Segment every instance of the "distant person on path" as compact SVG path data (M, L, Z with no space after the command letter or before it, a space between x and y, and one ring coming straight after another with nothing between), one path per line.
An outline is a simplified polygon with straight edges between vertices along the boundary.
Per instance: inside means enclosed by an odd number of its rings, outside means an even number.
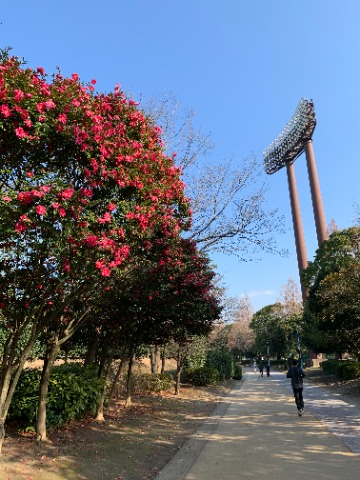
M269 378L270 374L270 358L268 358L267 360L266 369L267 375Z
M299 416L303 416L302 415L304 411L303 388L303 379L305 376L303 369L298 366L298 362L297 358L292 360L292 365L289 369L287 373L287 378L291 378L291 383Z
M255 359L253 363L253 368L255 374L257 371L257 363Z
M259 364L259 370L260 374L259 376L263 377L263 375L264 365L262 359Z

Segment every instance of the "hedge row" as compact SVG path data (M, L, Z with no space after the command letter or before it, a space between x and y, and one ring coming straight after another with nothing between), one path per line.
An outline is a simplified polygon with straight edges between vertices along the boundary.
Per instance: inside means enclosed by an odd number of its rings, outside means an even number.
M80 364L73 363L54 367L49 383L49 390L47 402L47 427L58 427L73 419L82 419L87 413L95 414L104 382L98 378L98 367L85 367ZM17 421L22 429L35 430L38 406L38 400L41 372L33 369L26 369L22 373L9 410L9 419ZM173 376L166 374L144 374L140 375L133 375L132 380L133 394L144 395L151 393L158 393L170 389L174 383Z
M101 393L103 382L97 377L97 368L91 367L87 367L74 363L54 367L49 382L49 389L47 401L47 427L60 426L73 419L79 419L88 413L95 413ZM14 419L18 421L24 429L32 429L35 427L38 407L38 400L41 372L33 369L26 369L22 373L13 398L9 411L9 419Z
M347 360L326 360L320 364L325 373L332 374L341 379L348 380L354 379L360 377L360 362L358 362Z

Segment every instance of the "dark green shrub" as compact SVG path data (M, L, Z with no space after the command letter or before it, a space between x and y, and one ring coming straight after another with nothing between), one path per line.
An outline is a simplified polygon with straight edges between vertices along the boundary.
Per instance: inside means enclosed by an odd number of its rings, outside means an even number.
M229 352L225 350L217 350L213 351L209 351L207 355L206 366L218 370L220 376L220 380L229 379L233 377L234 373L234 360L233 355Z
M103 383L97 376L97 368L91 367L84 367L78 364L65 364L60 366L54 367L49 383L49 390L47 402L47 427L60 426L72 419L80 419L87 413L94 413L99 400ZM9 417L18 420L25 428L34 427L36 422L38 397L41 372L37 370L25 370L21 375L9 411Z
M321 362L320 365L324 372L328 374L336 374L336 369L340 362L342 361L338 360L328 360Z
M325 373L332 374L341 379L348 380L354 379L360 377L360 362L356 362L349 360L326 360L320 364Z
M218 370L213 368L207 367L194 368L196 369L186 370L184 376L184 380L188 383L198 386L204 386L216 384L220 382L220 376Z
M240 364L235 364L234 370L234 374L232 378L235 380L241 380L242 378L242 368Z
M360 377L360 362L348 361L341 361L336 365L335 372L336 376L339 378L346 380L351 380Z

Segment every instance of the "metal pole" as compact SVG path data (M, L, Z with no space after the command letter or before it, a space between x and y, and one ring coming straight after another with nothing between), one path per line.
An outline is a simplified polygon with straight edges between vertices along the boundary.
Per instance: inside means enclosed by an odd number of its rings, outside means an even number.
M302 270L306 269L308 264L307 257L305 241L302 223L298 193L296 183L294 167L293 163L286 162L290 199L294 232L298 264L299 276L301 277ZM307 291L301 284L303 302L307 297Z
M270 357L269 342L267 342L267 363L266 367L267 371L267 376L270 376Z
M313 148L311 139L304 142L304 149L306 156L311 194L316 227L318 243L318 246L320 246L324 240L327 240L328 236L323 205L318 177L315 160Z

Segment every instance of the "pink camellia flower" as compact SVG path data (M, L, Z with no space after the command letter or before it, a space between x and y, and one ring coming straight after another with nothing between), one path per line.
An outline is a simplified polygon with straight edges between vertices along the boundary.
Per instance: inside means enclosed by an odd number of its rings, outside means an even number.
M26 173L26 177L30 178L34 176L34 172L30 171Z
M4 195L3 200L9 203L10 201L11 203L11 198L7 196L5 196Z
M17 195L17 199L18 199L20 203L26 204L30 204L33 200L33 197L31 193L29 192L21 192Z
M89 235L86 237L86 241L89 246L93 247L97 245L98 239L95 235Z
M81 191L82 194L86 197L90 198L93 194L93 190L89 188L82 188Z
M21 233L25 231L26 231L27 227L23 222L17 222L15 226L15 230L19 233Z
M37 205L36 209L36 213L39 215L45 215L46 213L46 209L45 207L41 205Z
M116 206L116 204L110 203L107 208L108 208L108 209L110 212L114 210L115 210Z
M75 189L69 188L67 189L66 189L61 193L61 197L65 199L69 199L73 196L74 190Z
M14 92L14 99L17 103L18 102L24 97L24 93L20 90L19 89L15 89Z
M41 74L40 75L44 76L45 75L45 71L43 67L37 67L37 72Z
M111 270L109 268L105 267L106 268L102 268L101 271L101 275L106 277L110 276L111 272Z
M63 219L66 215L66 210L62 207L60 207L59 210L59 214Z
M63 124L65 124L67 122L67 118L66 114L63 113L58 116L58 121Z
M23 138L27 136L27 134L22 127L19 127L15 129L15 133L18 138Z
M11 116L11 111L9 107L7 105L3 104L0 108L0 113L1 113L3 117L7 118Z

